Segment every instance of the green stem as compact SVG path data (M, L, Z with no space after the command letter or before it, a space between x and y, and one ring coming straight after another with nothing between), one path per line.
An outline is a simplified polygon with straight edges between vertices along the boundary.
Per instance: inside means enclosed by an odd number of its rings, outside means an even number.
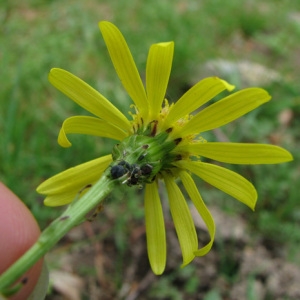
M13 284L32 266L52 248L68 231L85 220L87 214L104 200L106 196L110 193L118 181L116 180L112 180L107 176L108 172L107 170L95 185L85 194L80 198L71 203L63 214L55 220L43 231L35 244L17 261L4 273L0 277L0 295L3 290L8 288Z

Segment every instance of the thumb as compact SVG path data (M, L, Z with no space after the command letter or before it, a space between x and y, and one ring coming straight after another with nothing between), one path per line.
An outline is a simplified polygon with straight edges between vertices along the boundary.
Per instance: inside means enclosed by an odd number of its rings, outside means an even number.
M40 234L40 230L36 221L31 213L21 200L7 188L4 184L0 182L0 259L0 274L1 274L31 247L37 240ZM24 284L20 291L10 298L12 300L23 300L27 298L35 287L41 271L42 265L42 260L41 260L19 279L23 280Z

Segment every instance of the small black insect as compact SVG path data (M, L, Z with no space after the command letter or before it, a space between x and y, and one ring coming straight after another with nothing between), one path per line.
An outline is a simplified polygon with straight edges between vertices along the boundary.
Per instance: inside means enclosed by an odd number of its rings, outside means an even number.
M69 216L67 215L62 217L58 220L62 221L66 220L71 216Z
M118 165L123 166L124 166L124 167L127 171L131 170L131 165L127 162L123 160L119 162Z
M148 154L144 153L142 154L138 157L138 161L142 161L146 156Z
M113 166L110 171L111 177L113 179L117 179L125 175L126 175L126 179L122 182L125 183L129 186L141 185L141 184L151 173L153 169L153 166L149 164L145 164L141 167L137 164L130 164L124 160L121 160L118 164Z
M122 165L118 165L120 164L113 166L110 171L111 175L112 178L115 179L119 178L126 174L129 171Z
M146 164L142 166L141 166L140 170L141 168L141 171L142 175L146 176L151 174L153 168L150 164Z
M138 165L134 164L131 167L131 168L130 172L129 177L126 182L129 186L133 185L137 185L139 181L139 179L141 175L141 171Z
M178 138L174 140L175 145L178 145L182 140L182 138Z

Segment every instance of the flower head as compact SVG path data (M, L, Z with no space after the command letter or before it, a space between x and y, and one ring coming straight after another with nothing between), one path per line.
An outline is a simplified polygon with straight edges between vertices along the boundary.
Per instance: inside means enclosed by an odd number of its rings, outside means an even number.
M51 69L49 76L50 82L63 93L95 116L74 116L65 120L59 133L58 142L63 147L72 146L67 137L70 133L87 134L110 138L118 141L111 154L74 167L54 176L40 185L36 191L46 195L45 204L51 206L63 205L72 202L76 195L85 188L91 186L100 178L102 174L129 186L145 186L145 216L148 254L151 267L155 274L161 274L164 270L166 262L166 241L164 220L158 188L159 181L163 181L167 191L170 209L183 257L183 265L190 263L195 257L205 255L211 249L215 233L215 224L191 176L192 173L250 207L254 209L257 198L256 190L250 182L238 174L223 167L201 161L201 156L222 162L237 164L265 164L286 162L292 160L291 154L282 148L273 145L207 142L199 134L227 124L270 100L270 96L265 90L258 88L249 88L236 92L193 114L199 108L224 90L232 91L235 87L216 77L203 79L189 90L174 104L169 104L165 97L168 82L171 70L174 46L173 42L158 43L151 46L148 56L146 68L146 82L144 86L124 37L115 25L105 21L100 23L100 28L115 69L124 87L133 101L134 110L130 120L102 95L73 74L61 69ZM185 189L207 227L210 235L210 242L202 248L198 248L198 238L188 205L175 179L181 180Z

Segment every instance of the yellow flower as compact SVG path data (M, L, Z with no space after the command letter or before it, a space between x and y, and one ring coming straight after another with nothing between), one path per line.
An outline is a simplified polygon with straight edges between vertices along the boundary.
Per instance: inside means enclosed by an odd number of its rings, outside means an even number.
M224 90L232 91L234 87L223 80L213 77L203 79L183 95L175 104L169 105L165 96L172 65L174 42L153 44L149 52L146 69L146 83L144 87L129 49L123 36L116 26L104 20L99 25L115 69L124 87L134 102L134 113L130 114L133 120L127 119L117 108L102 95L73 74L61 69L51 69L48 80L59 90L95 116L75 116L65 120L59 133L58 142L63 147L72 146L67 137L70 133L87 134L110 138L118 141L111 154L88 162L67 170L47 180L38 187L37 192L46 195L45 205L54 206L71 203L78 193L91 186L103 175L129 186L145 186L145 217L148 253L150 264L155 274L163 274L166 262L166 245L165 228L160 197L158 191L159 181L163 181L167 191L170 209L182 252L183 266L189 263L197 256L205 255L211 249L215 233L215 224L190 174L192 173L250 207L254 209L257 198L257 193L253 185L243 177L234 172L219 166L201 161L201 156L222 162L237 164L265 164L286 162L292 160L291 154L282 148L272 145L207 142L198 134L227 124L271 99L270 95L261 88L248 88L232 94L192 115L194 111ZM190 198L207 226L211 240L207 245L199 249L197 235L187 202L176 182L176 178L180 179Z

